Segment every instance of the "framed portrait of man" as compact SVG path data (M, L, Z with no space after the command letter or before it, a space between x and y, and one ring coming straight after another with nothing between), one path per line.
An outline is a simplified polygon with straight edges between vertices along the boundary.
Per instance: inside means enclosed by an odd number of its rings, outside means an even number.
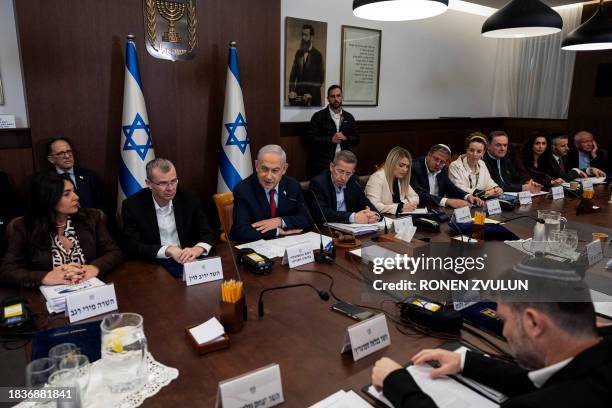
M325 85L327 25L328 23L291 17L286 17L285 50L285 71L284 102L285 106L306 107L318 107L323 106L323 94Z

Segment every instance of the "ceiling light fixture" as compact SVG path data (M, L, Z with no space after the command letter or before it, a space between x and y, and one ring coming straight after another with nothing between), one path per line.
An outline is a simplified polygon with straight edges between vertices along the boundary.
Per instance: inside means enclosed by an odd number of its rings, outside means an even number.
M495 38L513 38L539 36L553 34L561 31L563 23L561 16L554 10L539 0L512 0L489 17L484 23L481 30L483 36Z
M603 6L603 0L601 0L597 10L591 18L581 25L569 33L562 43L562 49L567 50L580 51L612 49L612 21L605 16Z
M425 19L444 13L448 7L448 0L353 0L353 14L357 17L370 20L385 21L399 21Z

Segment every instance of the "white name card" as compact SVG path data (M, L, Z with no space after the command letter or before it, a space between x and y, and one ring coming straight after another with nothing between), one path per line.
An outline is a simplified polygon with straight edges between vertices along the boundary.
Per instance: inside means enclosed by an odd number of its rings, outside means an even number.
M583 190L592 191L593 191L593 181L589 179L586 179L581 181Z
M410 243L415 234L417 230L417 228L413 226L409 226L400 230L395 236L395 238L402 240L406 242Z
M468 223L472 221L472 219L469 206L464 206L466 207L457 208L454 210L455 220L458 223Z
M284 398L281 381L280 368L278 364L273 364L245 374L219 383L216 406L218 408L246 408L244 407L259 408L272 407L280 404L284 402Z
M16 126L15 115L0 115L0 129L9 128L16 128Z
M289 264L289 268L293 268L309 263L314 262L314 255L313 251L312 246L309 242L303 242L287 247L283 257L282 264Z
M350 326L349 326L345 335L344 341L341 353L347 352L350 348L352 352L354 362L390 345L390 336L385 315L381 313L368 319Z
M587 255L588 261L590 266L595 264L603 259L602 244L601 240L596 240L591 242L586 245Z
M114 283L77 292L66 297L66 313L69 318L70 323L77 322L95 316L107 313L118 309L118 304L114 287Z
M189 286L223 279L223 274L221 258L219 257L213 257L184 264L184 279L187 286Z
M522 191L518 194L520 206L521 205L528 205L532 203L532 197L531 192L527 191Z
M486 201L486 205L487 211L489 216L498 214L502 213L501 207L500 204L499 199L491 199Z
M412 217L405 217L396 219L393 220L393 224L395 231L395 232L399 233L399 232L408 227L412 227L413 226Z
M552 199L554 200L563 199L564 197L564 191L562 186L556 186L551 188L552 195Z

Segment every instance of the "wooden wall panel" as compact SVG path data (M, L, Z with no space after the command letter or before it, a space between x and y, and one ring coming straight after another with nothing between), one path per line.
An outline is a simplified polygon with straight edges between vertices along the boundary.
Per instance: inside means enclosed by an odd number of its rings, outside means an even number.
M254 142L253 149L278 140L280 53L280 0L198 0L199 51L192 61L169 62L152 58L146 51L144 41L142 1L108 0L82 0L77 2L66 0L19 0L16 4L18 26L36 170L47 167L43 145L49 137L64 135L74 140L78 164L94 169L103 177L108 206L113 208L116 198L124 72L125 38L128 33L135 34L141 74L156 154L174 160L182 183L195 190L211 212L214 206L210 197L216 190L219 148L229 41L236 40L250 136Z

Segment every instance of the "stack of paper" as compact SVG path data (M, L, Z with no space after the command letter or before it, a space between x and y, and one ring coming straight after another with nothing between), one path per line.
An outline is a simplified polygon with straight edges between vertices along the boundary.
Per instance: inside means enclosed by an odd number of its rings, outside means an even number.
M223 338L225 332L224 328L218 320L214 317L207 321L197 326L190 329L189 330L191 334L198 344L203 344Z
M309 232L304 234L292 235L280 238L269 240L260 240L235 246L239 249L250 248L256 252L269 258L279 257L283 256L286 248L299 243L308 242L310 243L313 250L316 250L320 248L321 235L314 232ZM329 236L322 235L324 247L327 250L331 249L332 240Z
M428 212L427 206L422 208L416 208L416 209L412 211L400 212L401 215L408 215L412 214L414 215L423 214L427 214Z
M338 223L331 223L325 224L330 227L337 230L351 234L357 236L378 231L385 228L383 222L386 222L388 228L391 228L393 224L393 220L385 218L384 221L380 221L376 223L372 224L362 224L354 223L350 224Z
M67 296L80 291L91 288L106 285L102 281L95 277L81 283L73 285L41 285L40 289L46 301L47 308L50 313L61 313L65 312L66 306L66 296Z
M340 390L321 401L309 407L312 408L368 408L373 406L364 400L356 393L352 390L346 391Z
M593 185L604 184L606 183L606 178L604 177L590 177L586 178L577 178L573 180L576 181L582 182L586 181L591 181ZM566 188L570 188L570 183L566 182L565 182L561 184L563 185L562 186Z

